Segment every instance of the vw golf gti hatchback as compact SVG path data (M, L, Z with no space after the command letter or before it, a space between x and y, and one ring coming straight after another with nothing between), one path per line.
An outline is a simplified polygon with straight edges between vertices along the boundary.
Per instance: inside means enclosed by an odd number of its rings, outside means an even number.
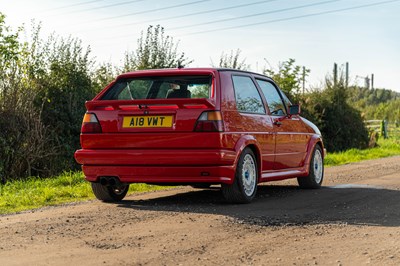
M83 119L80 138L82 149L76 151L75 156L77 162L81 164L86 180L90 181L95 195L99 200L110 202L123 200L131 183L186 185L205 188L217 184L221 186L222 194L228 202L239 203L248 203L255 197L258 183L296 177L301 188L319 188L323 180L324 168L323 162L325 154L321 133L315 125L299 115L300 109L299 105L293 105L272 79L260 74L230 69L207 68L187 69L173 69L147 70L126 73L119 76L92 100L86 102L87 111Z

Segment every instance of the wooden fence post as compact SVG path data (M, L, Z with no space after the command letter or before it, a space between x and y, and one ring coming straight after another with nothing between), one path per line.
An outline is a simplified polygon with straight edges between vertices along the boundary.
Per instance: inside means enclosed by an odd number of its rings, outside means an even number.
M386 120L382 120L381 125L381 135L385 138L383 139L387 139L388 137L387 126L387 122Z

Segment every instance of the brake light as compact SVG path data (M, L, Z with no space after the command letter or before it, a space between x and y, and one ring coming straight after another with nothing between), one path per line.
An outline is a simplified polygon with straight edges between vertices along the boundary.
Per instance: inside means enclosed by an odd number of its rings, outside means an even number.
M224 127L221 113L218 111L206 111L208 112L203 112L198 119L194 129L194 131L199 132L220 132L224 131Z
M211 90L211 98L214 98L215 90L215 81L216 80L212 79Z
M85 113L83 120L81 129L81 133L102 133L102 131L101 126L95 114L91 113Z

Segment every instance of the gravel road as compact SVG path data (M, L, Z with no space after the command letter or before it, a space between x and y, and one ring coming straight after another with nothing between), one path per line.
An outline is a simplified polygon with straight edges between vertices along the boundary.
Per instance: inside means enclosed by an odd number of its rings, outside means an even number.
M259 186L258 195L253 203L245 205L230 205L224 202L218 189L200 190L185 187L131 196L119 204L107 204L96 201L47 208L19 214L0 216L0 265L400 265L400 156L326 168L324 186L319 190L300 190L294 180L263 184Z

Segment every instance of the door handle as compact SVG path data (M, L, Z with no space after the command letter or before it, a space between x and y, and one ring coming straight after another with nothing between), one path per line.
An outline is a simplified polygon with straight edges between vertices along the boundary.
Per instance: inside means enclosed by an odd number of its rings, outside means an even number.
M281 122L277 120L276 122L275 120L273 124L277 126L281 126L282 124L282 122Z

